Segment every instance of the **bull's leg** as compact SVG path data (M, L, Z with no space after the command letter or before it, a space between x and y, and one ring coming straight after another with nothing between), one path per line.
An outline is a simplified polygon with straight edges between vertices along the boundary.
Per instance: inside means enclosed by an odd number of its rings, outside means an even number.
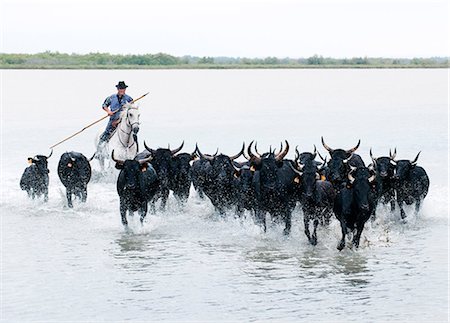
M304 213L304 230L305 234L307 237L309 242L311 242L311 237L309 227L309 223L310 219L308 214Z
M347 230L345 221L344 220L340 220L340 221L342 236L341 240L336 248L340 251L345 247L345 238Z
M285 228L283 232L284 235L289 235L291 230L291 213L290 211L286 211L286 213L284 213L285 227Z
M87 188L85 185L81 191L81 200L82 202L86 202L87 198Z
M357 248L359 247L361 235L364 228L364 223L363 221L359 221L357 224L357 231L353 238L353 245Z
M314 224L313 235L311 241L310 241L313 246L317 245L317 229L319 222L320 221L316 218L313 223Z
M395 199L393 198L390 200L391 212L394 212L395 210Z
M72 191L70 189L66 188L66 195L68 202L68 207L71 208L73 207L72 200Z
M140 221L142 225L143 223L143 222L146 216L148 208L147 202L144 202L141 207L139 211L140 217Z
M161 201L160 210L163 211L165 210L167 201L168 199L169 194L169 190L165 190L164 192L163 190L161 197Z
M124 202L122 200L120 203L120 211L122 224L123 224L126 229L128 225L128 222L126 216L127 209Z
M255 213L256 222L258 225L262 225L264 232L266 232L266 221L265 212L263 212L260 210L256 210Z
M419 198L417 201L416 199L415 206L415 212L417 215L420 209L421 201Z

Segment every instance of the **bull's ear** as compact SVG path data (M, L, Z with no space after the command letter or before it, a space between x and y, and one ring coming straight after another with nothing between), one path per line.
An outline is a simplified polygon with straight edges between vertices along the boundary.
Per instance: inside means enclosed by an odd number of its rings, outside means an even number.
M115 168L120 170L124 168L123 164L119 163L116 163L115 166Z

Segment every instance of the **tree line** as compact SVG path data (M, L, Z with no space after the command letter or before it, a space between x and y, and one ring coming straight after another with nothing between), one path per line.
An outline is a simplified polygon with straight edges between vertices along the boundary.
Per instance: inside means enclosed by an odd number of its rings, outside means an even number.
M259 68L331 67L445 67L449 67L449 57L413 58L377 58L369 57L335 58L316 55L305 58L283 58L273 57L257 58L237 57L183 56L179 57L163 53L134 55L136 54L120 55L106 53L72 54L47 51L42 53L30 54L22 54L0 53L0 68L4 69L11 68Z

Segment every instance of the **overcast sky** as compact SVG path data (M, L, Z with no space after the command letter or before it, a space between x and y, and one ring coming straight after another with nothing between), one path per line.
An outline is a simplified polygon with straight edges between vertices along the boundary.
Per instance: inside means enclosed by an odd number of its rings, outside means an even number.
M372 57L416 57L449 56L449 5L447 0L345 0L341 1L309 0L121 0L0 0L1 42L0 53L34 53L48 50L71 53L106 52L123 54L134 53L153 53L162 52L175 55L257 57L275 56L280 57L306 57L316 54L335 57L367 56Z

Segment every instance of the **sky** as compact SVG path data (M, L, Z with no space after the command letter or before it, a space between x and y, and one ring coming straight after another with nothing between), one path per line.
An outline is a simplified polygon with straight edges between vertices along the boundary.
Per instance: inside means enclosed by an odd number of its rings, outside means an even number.
M70 53L108 52L115 54L138 54L163 52L174 55L252 57L308 57L316 54L328 57L418 57L449 56L449 0L443 0L296 0L121 0L0 0L0 24L1 30L0 53L35 53L49 50Z

